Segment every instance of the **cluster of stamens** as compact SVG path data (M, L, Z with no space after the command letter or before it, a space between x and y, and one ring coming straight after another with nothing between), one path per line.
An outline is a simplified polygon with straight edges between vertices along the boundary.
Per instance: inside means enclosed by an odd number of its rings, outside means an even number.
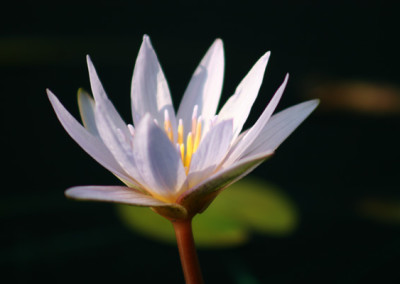
M198 110L198 106L196 105L193 110L191 127L191 131L187 135L185 140L184 133L184 128L182 119L179 119L177 133L177 139L178 140L174 141L174 137L172 129L171 121L170 121L168 112L169 111L165 110L164 115L164 129L167 135L171 142L176 144L177 149L181 156L182 162L186 171L186 174L188 174L190 166L192 156L196 151L199 145L201 137L202 126L201 117L197 115Z

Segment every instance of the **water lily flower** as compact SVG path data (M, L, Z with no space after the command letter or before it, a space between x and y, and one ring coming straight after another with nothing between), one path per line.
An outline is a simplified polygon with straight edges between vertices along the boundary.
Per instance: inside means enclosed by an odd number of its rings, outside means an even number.
M107 96L89 56L87 60L93 98L83 90L79 90L78 99L83 125L78 122L64 107L51 91L47 89L47 94L59 120L68 133L86 152L123 182L125 186L79 186L68 189L66 195L74 199L112 202L150 207L159 214L172 221L175 231L186 283L190 284L203 283L191 229L191 220L197 213L201 213L223 189L246 175L273 154L276 149L318 105L318 100L311 100L289 108L273 115L287 83L288 75L254 125L244 132L242 130L260 88L270 53L264 54L240 83L234 93L216 114L222 88L224 68L224 57L222 40L217 39L210 48L195 71L184 94L177 113L174 110L167 82L148 36L144 36L134 70L131 89L132 115L133 124L125 123Z
M59 120L70 136L93 158L122 181L125 186L79 186L68 189L66 195L74 199L103 201L150 207L157 212L170 219L187 219L204 210L219 192L246 175L274 153L276 149L315 108L318 104L317 100L307 101L272 115L282 95L288 80L288 75L254 125L246 131L241 131L260 89L270 52L264 54L240 83L235 92L216 115L222 87L224 68L223 42L219 38L213 43L195 71L184 94L177 113L175 113L166 79L157 58L148 36L144 36L134 69L131 91L133 125L125 123L107 96L89 56L87 61L93 98L83 90L78 91L78 100L83 126L67 111L51 91L47 89L47 94Z

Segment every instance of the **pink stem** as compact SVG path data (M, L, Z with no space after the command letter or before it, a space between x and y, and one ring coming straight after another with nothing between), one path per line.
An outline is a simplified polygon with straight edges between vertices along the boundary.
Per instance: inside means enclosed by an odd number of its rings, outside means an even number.
M204 284L199 263L192 232L191 219L188 220L181 220L172 222L175 232L178 247L182 266L183 271L186 284Z

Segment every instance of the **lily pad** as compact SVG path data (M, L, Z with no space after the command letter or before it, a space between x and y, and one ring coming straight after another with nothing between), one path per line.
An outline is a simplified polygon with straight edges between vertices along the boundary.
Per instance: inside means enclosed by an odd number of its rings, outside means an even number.
M232 185L218 196L205 212L195 217L193 221L193 229L197 245L200 247L226 247L233 246L245 243L248 239L251 233L265 234L277 236L287 235L293 232L297 225L297 211L292 201L280 190L276 187L260 179L252 178L249 177ZM136 207L123 205L118 205L118 212L120 217L127 226L137 232L157 240L168 242L175 242L175 235L171 224L165 219L147 208Z

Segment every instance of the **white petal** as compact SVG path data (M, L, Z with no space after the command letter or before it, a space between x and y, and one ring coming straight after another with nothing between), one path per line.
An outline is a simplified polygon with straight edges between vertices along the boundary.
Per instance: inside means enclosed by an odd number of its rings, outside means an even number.
M288 75L286 75L285 79L281 86L278 89L268 105L260 117L257 121L246 133L238 142L232 149L228 157L224 163L224 165L229 165L238 160L245 151L255 140L260 134L262 130L268 122L279 102L286 86L288 79Z
M181 190L186 177L180 156L174 145L170 141L163 130L156 125L150 115L145 115L136 129L136 133L134 139L134 152L136 164L147 190L156 194L167 198L175 196L179 190Z
M272 116L257 138L246 150L242 156L244 157L252 155L257 155L263 152L269 151L273 151L296 129L311 113L319 104L319 100L309 100L311 101L304 102L286 109Z
M66 110L53 93L49 90L47 90L48 97L54 109L59 120L65 129L68 133L75 141L82 148L99 163L107 169L119 177L123 179L132 183L134 182L126 173L120 166L115 159L108 149L101 140L91 134Z
M91 96L85 91L83 89L79 89L78 92L78 104L83 124L88 131L95 136L98 137L100 136L95 122L94 111L95 106L95 102Z
M134 124L138 125L140 120L146 113L150 113L151 117L157 120L160 125L163 125L164 121L164 113L166 109L168 111L171 122L173 128L174 136L176 135L176 119L167 82L149 38L147 35L145 35L136 61L133 76L131 90L132 111Z
M197 151L193 155L188 176L189 188L205 179L212 174L224 158L227 153L232 140L233 130L233 124L232 120L220 122L209 131L202 140Z
M132 151L132 136L127 126L118 113L106 94L98 77L97 73L89 56L87 58L88 66L92 90L95 100L95 122L101 138L118 163L129 175L133 179L140 184L140 175L138 175Z
M82 200L88 200L99 201L112 202L132 205L157 207L158 206L168 206L169 204L142 193L132 188L121 186L79 186L68 189L65 193L66 197Z
M273 153L268 153L261 155L253 156L235 163L226 169L220 171L189 190L182 194L176 202L195 212L201 212L206 209L206 208L219 192L246 175L256 168L261 163L269 157Z
M206 121L214 117L217 108L221 93L224 73L224 53L222 40L217 39L209 49L197 68L194 73L181 101L179 108L177 117L182 119L184 125L185 137L191 128L191 119L194 106L197 105L199 113Z
M95 113L95 118L96 124L98 128L100 136L104 143L115 158L118 163L136 182L141 183L141 178L138 172L135 161L132 148L132 136L130 135L127 137L125 136L120 128L118 128L115 122L106 110L106 106L103 104L96 104ZM122 126L127 129L126 125Z
M89 56L87 56L87 61L91 87L92 91L97 107L101 107L102 111L106 115L108 116L112 123L115 127L121 129L126 138L130 137L129 129L128 131L126 124L121 117L111 102L108 98L104 89L100 81L94 66Z
M220 120L224 120L234 118L234 139L238 136L248 116L252 106L256 98L264 76L265 70L270 54L268 51L264 56L261 57L246 76L241 82L235 91L234 95L232 95L219 112L218 117Z

